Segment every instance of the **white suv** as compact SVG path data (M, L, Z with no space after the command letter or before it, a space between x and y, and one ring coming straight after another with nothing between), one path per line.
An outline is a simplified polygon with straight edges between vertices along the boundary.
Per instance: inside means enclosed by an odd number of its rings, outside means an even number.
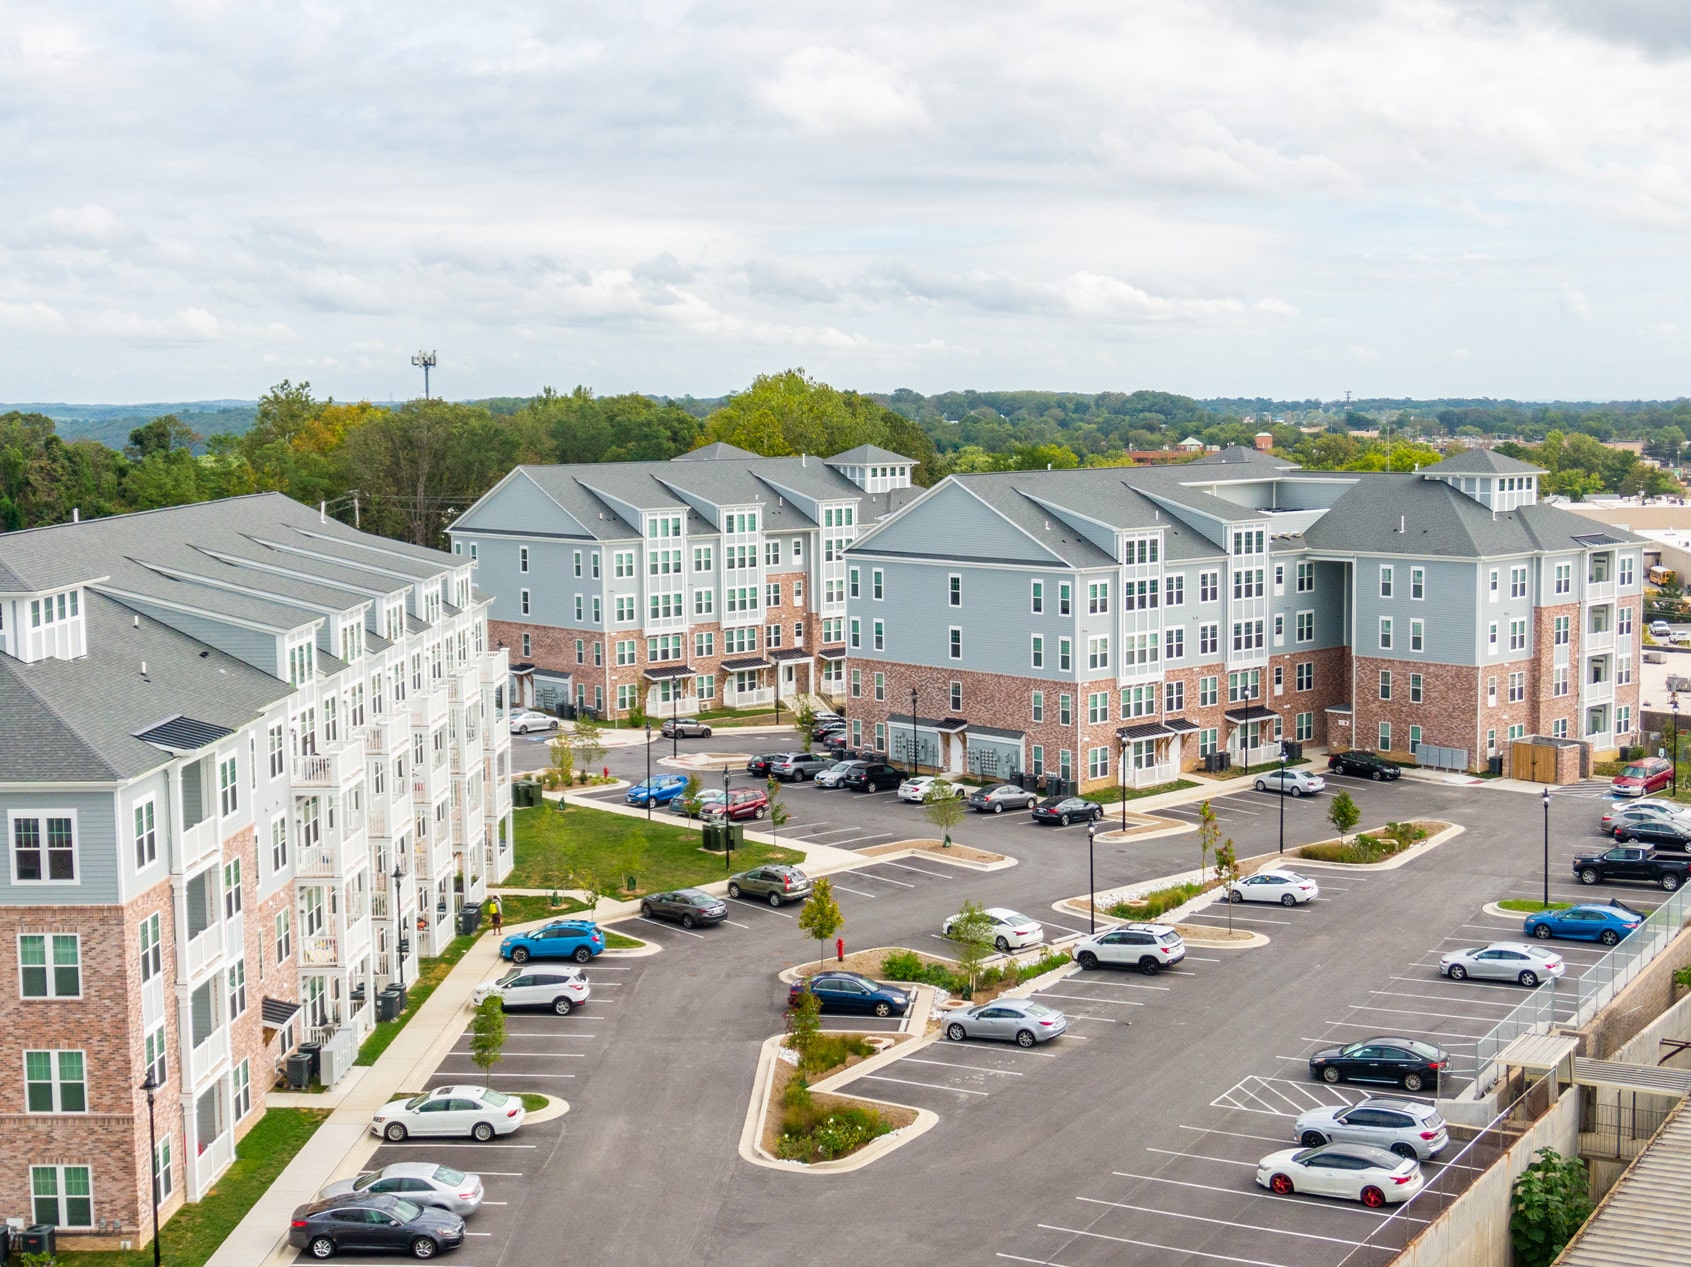
M559 1015L565 1015L588 1000L591 993L589 985L579 970L560 968L535 969L531 967L512 972L500 979L479 984L472 993L472 1006L478 1006L489 996L499 996L505 1010L519 1007L548 1007Z
M1154 975L1164 968L1177 964L1185 957L1186 949L1182 938L1172 927L1160 924L1134 923L1097 933L1075 943L1074 960L1084 971L1106 966L1135 967L1147 975Z
M1447 1126L1435 1106L1421 1101L1393 1098L1371 1098L1354 1105L1333 1106L1308 1112L1297 1118L1293 1134L1304 1148L1312 1148L1330 1142L1363 1143L1386 1149L1402 1157L1426 1161L1443 1151L1449 1139Z

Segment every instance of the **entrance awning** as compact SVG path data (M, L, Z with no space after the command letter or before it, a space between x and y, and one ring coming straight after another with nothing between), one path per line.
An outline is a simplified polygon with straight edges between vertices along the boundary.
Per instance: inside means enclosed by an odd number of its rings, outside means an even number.
M1244 709L1226 711L1224 715L1228 721L1240 724L1257 721L1274 719L1277 715L1274 711L1260 705L1253 705Z
M829 661L842 660L846 658L846 649L838 647L822 648L817 654L820 659Z
M1172 736L1175 732L1165 724L1153 722L1118 728L1116 732L1117 739L1121 741L1141 741Z
M1026 738L1025 732L978 725L966 725L966 732L969 736L1004 742L1020 743Z
M1185 719L1171 719L1166 724L1170 731L1179 734L1189 733L1198 731L1200 727L1195 723Z
M808 660L811 653L801 648L789 648L791 649L774 650L769 652L769 660L777 662L784 662Z
M690 676L694 675L694 670L688 665L666 665L665 666L649 667L644 670L642 676L648 680L660 681Z
M733 671L759 670L771 667L771 661L755 658L741 660L725 661L721 664L723 669Z
M261 1017L264 1026L275 1029L285 1025L301 1012L303 1006L296 1001L276 999L266 996L261 1001Z

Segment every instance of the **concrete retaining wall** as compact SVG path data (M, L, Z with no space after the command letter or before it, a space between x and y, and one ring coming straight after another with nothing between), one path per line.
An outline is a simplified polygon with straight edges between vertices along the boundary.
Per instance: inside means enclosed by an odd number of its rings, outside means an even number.
M1564 1028L1561 1032L1581 1038L1579 1054L1596 1059L1623 1059L1615 1055L1674 1003L1673 972L1691 961L1691 927L1682 930L1643 971L1603 1008L1592 1022L1578 1030ZM1653 1056L1639 1063L1655 1064Z

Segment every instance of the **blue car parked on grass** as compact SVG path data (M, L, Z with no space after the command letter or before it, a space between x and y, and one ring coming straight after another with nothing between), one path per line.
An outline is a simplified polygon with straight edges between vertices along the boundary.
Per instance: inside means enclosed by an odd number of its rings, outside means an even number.
M592 921L569 919L555 921L538 929L512 935L502 939L499 957L519 964L535 959L572 959L579 963L586 963L605 949L604 933Z
M1541 939L1560 938L1598 941L1605 945L1614 945L1638 928L1646 918L1644 914L1616 900L1607 905L1583 904L1556 911L1534 913L1525 919L1522 929L1525 933Z
M666 774L652 777L629 788L625 794L625 801L630 805L644 807L649 803L655 806L668 804L683 792L687 783L687 776L675 774Z

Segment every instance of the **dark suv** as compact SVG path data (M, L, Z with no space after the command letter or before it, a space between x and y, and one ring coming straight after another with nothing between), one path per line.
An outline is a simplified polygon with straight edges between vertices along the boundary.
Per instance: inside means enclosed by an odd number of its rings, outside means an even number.
M903 772L890 765L878 762L863 764L852 769L843 777L841 785L854 791L876 791L895 788L902 782L905 776Z
M1328 767L1331 772L1369 778L1377 781L1399 779L1402 773L1401 767L1393 764L1374 752L1358 750L1330 754Z

